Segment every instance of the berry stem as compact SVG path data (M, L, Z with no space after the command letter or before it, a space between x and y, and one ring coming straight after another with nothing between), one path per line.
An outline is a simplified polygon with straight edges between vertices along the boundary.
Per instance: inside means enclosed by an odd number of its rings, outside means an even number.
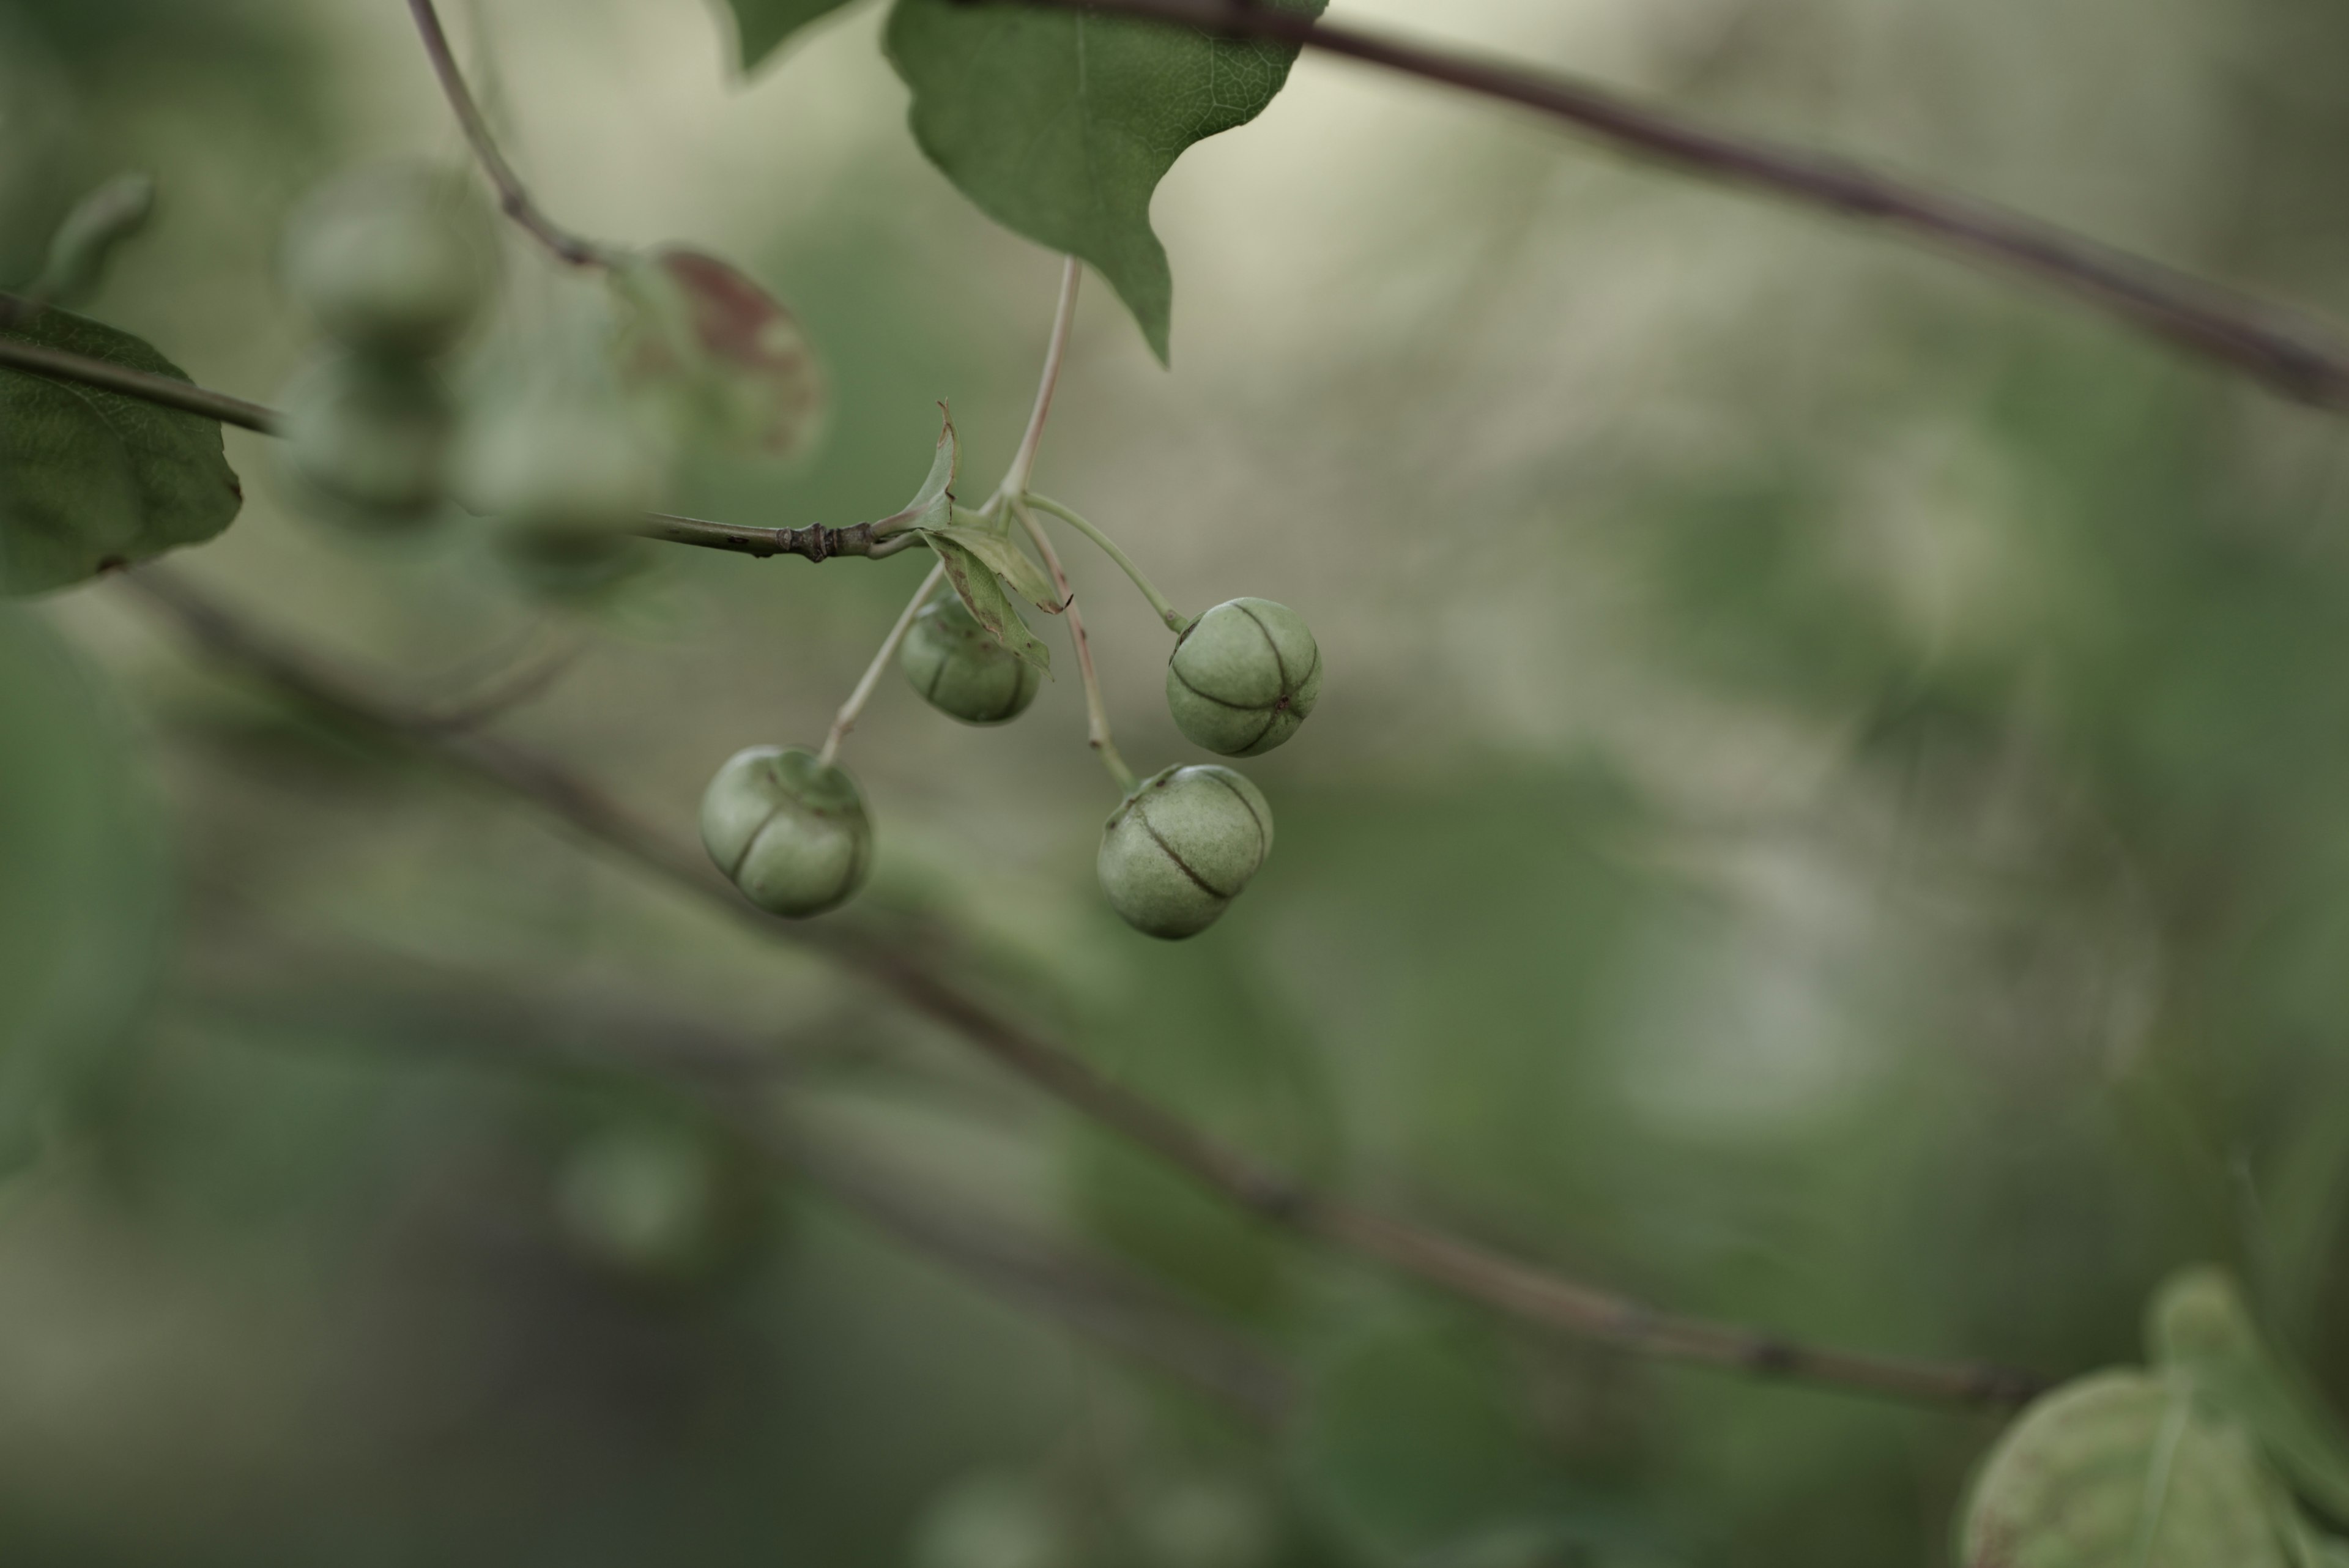
M1172 631L1178 636L1189 628L1195 618L1185 616L1156 588L1126 553L1107 535L1071 509L1042 494L1029 492L1020 498L1027 504L1050 513L1080 532L1110 556L1130 578Z
M572 266L611 265L611 259L600 247L556 224L539 206L497 145L486 118L463 77L449 38L432 0L409 0L409 6L425 51L455 116L481 168L497 192L501 210L558 260Z
M999 504L1024 494L1029 485L1072 330L1077 296L1082 275L1081 265L1072 254L1064 258L1059 297L1036 400L1019 448L997 491L996 504L985 509L993 512Z
M1032 539L1066 605L1065 613L1074 645L1088 711L1088 742L1123 792L1132 792L1137 777L1117 749L1112 738L1105 704L1081 615L1076 606L1072 588L1046 532L1022 499L1013 499L1010 506Z
M827 767L834 763L844 740L870 700L883 674L909 631L916 617L946 576L943 561L926 576L833 722L818 758Z

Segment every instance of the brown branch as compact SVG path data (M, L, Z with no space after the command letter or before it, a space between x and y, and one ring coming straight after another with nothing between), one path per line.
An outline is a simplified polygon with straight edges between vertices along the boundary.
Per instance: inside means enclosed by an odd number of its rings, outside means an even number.
M1909 1400L1995 1406L2018 1404L2045 1386L2036 1376L2007 1369L1910 1361L1811 1345L1730 1325L1671 1316L1472 1243L1319 1193L1242 1154L974 997L915 951L874 929L836 917L816 924L781 921L753 909L692 850L679 846L561 764L495 737L437 734L394 703L287 645L251 628L179 579L149 566L125 577L209 655L329 713L406 740L472 775L534 803L587 838L772 938L821 952L932 1020L1082 1116L1149 1150L1225 1199L1271 1224L1521 1320L1634 1354L1775 1378Z
M574 266L611 265L611 258L595 244L560 227L540 208L498 146L484 115L466 82L432 0L409 0L423 47L451 109L476 157L497 192L502 210L558 260Z
M266 434L277 433L279 416L270 409L225 394L208 390L180 379L0 336L0 366L61 380L81 384ZM0 304L6 304L13 296L0 296Z
M2323 328L2176 269L1978 200L1928 189L1826 153L1715 130L1671 111L1572 78L1287 13L1251 0L962 0L1144 19L1312 48L1537 110L1620 150L1689 173L1764 192L1934 244L1962 256L2028 276L2105 310L2180 348L2228 365L2289 398L2329 408L2349 407L2349 352Z
M282 992L285 974L303 976L308 994L330 999L331 1014L412 1019L426 1047L498 1068L618 1071L659 1081L715 1116L764 1161L792 1172L865 1224L976 1286L1126 1359L1175 1377L1259 1428L1277 1428L1293 1406L1293 1380L1286 1368L1255 1343L1121 1267L936 1191L836 1131L817 1131L811 1117L787 1108L817 1050L792 1050L692 1017L611 996L544 995L388 953L357 954L272 938L261 964L187 975L181 983L195 1006L234 1018L283 1017L289 999L304 1022L314 1015Z
M0 367L98 388L268 435L283 434L283 415L274 409L167 377L140 371L87 356L0 337ZM723 550L759 558L795 555L817 563L836 556L866 556L896 553L903 541L875 537L882 524L772 528L713 522L655 513L635 533L651 540ZM0 306L16 297L0 295Z

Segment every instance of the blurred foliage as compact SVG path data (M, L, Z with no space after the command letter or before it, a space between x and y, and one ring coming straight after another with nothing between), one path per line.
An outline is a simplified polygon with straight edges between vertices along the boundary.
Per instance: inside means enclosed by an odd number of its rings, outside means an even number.
M1016 726L962 730L888 685L848 752L877 815L874 901L915 920L1115 1074L1288 1168L1666 1305L1883 1352L2012 1362L2061 1376L2134 1361L2141 1301L2176 1264L2220 1261L2334 1408L2349 1405L2349 552L2341 431L2051 301L1813 220L1618 168L1516 119L1309 63L1258 124L1187 153L1152 213L1185 282L1172 378L1148 360L1105 289L1088 294L1041 482L1122 536L1181 604L1264 593L1309 617L1330 672L1310 727L1251 771L1278 815L1278 852L1216 929L1181 948L1141 943L1100 907L1091 871L1107 788L1066 672ZM1518 1333L1298 1247L1066 1119L805 957L763 946L423 766L202 673L101 583L0 621L0 1084L41 1081L43 1158L0 1186L0 1561L37 1564L746 1564L1209 1568L1641 1568L1944 1563L1953 1507L1998 1422L1662 1367ZM797 316L833 381L828 442L797 464L711 459L680 505L761 524L868 520L915 490L947 399L980 484L1018 439L1051 303L1051 259L992 228L918 159L870 7L822 28L730 96L722 16L694 0L488 0L449 9L517 160L567 224L728 255ZM2349 18L2318 0L2086 0L2085 5L1361 0L1370 19L1459 34L1970 188L2336 316L2349 311ZM159 213L87 307L227 391L270 396L305 351L272 275L282 221L316 179L367 159L456 151L398 8L293 0L0 0L0 276L27 278L73 197L124 167L156 171ZM741 745L815 740L926 564L672 559L602 616L548 619L466 544L356 545L291 519L257 441L230 432L248 514L185 566L226 597L435 704L480 690L553 638L587 644L557 689L502 723L584 766L686 839L702 781ZM1244 1411L1085 1337L975 1272L892 1239L723 1119L626 1065L701 1031L779 1054L781 1101L928 1193L1081 1256L1279 1372ZM1163 632L1107 566L1072 552L1125 752L1144 770L1185 758L1161 701ZM514 254L499 356L564 318L573 286Z

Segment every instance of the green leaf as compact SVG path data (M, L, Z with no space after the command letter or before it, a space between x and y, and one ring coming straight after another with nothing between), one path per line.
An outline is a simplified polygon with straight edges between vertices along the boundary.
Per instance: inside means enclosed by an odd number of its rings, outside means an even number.
M0 594L25 595L50 590L219 535L242 507L242 486L226 462L220 427L212 421L89 387L0 368ZM185 380L185 375L140 339L62 310L48 309L0 336Z
M1961 1518L1957 1547L1960 1568L2287 1568L2290 1559L2271 1519L2274 1490L2245 1432L2211 1416L2182 1381L2116 1369L2075 1381L2037 1400L2011 1427L1981 1469Z
M846 5L852 0L726 0L737 30L739 67L745 74L754 71L799 29Z
M931 467L921 488L904 509L882 525L908 524L943 528L949 525L954 514L952 485L958 469L959 452L958 440L949 413L945 418Z
M47 628L21 607L0 606L0 1171L21 1164L36 1150L44 1132L72 1106L140 1014L162 957L166 877L158 803L140 785L134 750L100 688Z
M826 411L828 389L809 342L795 318L758 285L729 264L689 248L667 247L627 257L611 275L611 285L629 312L617 358L622 379L680 445L742 456L781 458L797 455L815 441Z
M1050 651L1025 625L994 570L962 539L951 536L968 530L926 529L918 531L924 542L937 555L955 590L975 619L1011 653L1040 670L1050 673Z
M133 171L114 177L85 195L73 208L53 236L43 272L27 292L36 299L54 304L74 304L94 293L117 246L144 227L153 213L156 189L152 176Z
M1057 615L1064 611L1068 604L1041 567L1020 550L1008 537L983 528L958 525L926 532L929 537L945 537L964 546L992 570L1009 592L1027 600L1044 613Z
M1216 38L1198 30L1004 5L967 5L955 0L898 0L885 35L890 57L914 93L911 125L922 151L966 195L998 222L1054 250L1076 254L1097 269L1125 301L1162 363L1168 358L1173 286L1167 256L1149 221L1150 202L1159 182L1191 144L1254 119L1284 84L1297 51L1264 41ZM1325 0L1278 0L1281 10L1318 16Z
M2212 1408L2245 1428L2301 1492L2337 1520L2349 1520L2349 1438L2298 1371L2288 1365L2262 1338L2234 1281L2221 1269L2201 1266L2177 1273L2157 1292L2147 1317L2148 1349L2156 1364L2185 1378Z

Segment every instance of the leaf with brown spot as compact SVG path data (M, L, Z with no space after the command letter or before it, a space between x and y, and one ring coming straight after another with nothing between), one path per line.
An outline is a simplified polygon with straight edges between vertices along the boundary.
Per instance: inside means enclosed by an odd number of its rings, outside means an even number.
M688 248L671 246L631 256L613 272L613 286L632 313L619 352L623 377L633 389L652 404L682 445L740 456L788 458L810 449L821 432L828 404L828 386L811 345L796 318L759 285L722 260Z

